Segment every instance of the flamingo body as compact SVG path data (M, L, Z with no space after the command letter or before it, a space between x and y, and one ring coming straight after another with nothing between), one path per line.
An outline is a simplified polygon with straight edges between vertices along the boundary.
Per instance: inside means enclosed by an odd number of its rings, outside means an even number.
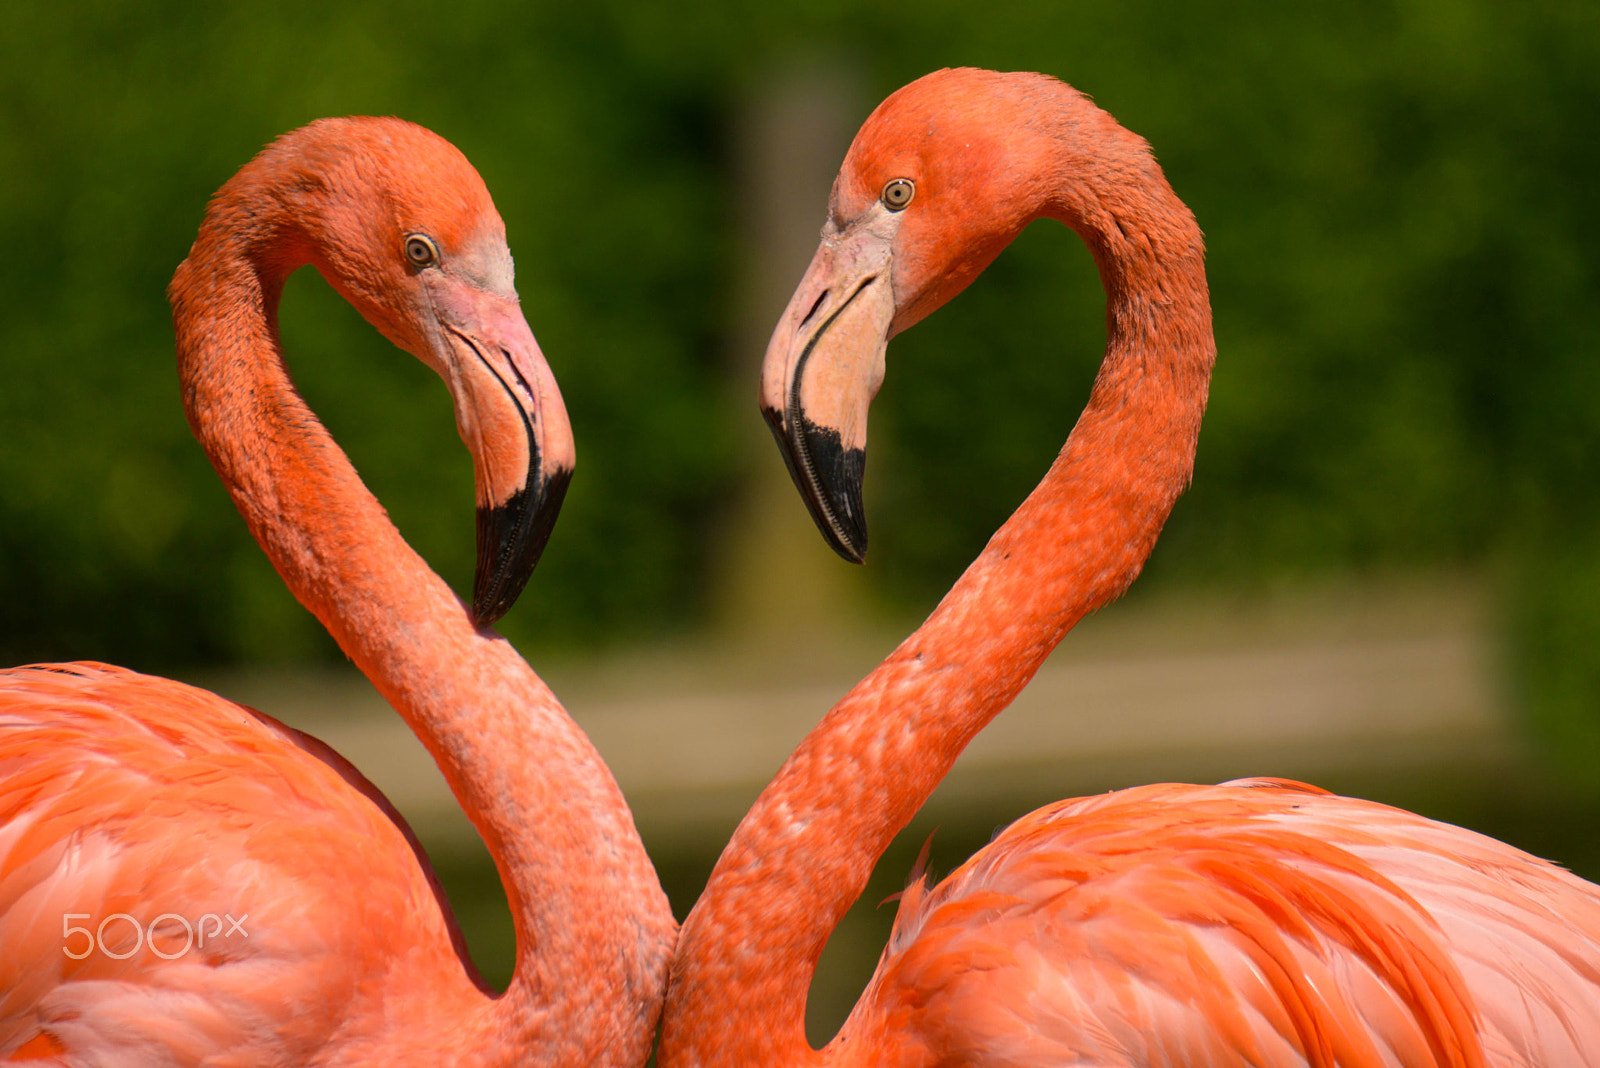
M29 1039L40 1049L72 1050L72 1064L323 1064L322 1053L337 1039L342 1063L364 1063L360 1035L340 1032L386 1011L437 1021L436 1034L469 1027L483 996L470 977L450 918L409 833L374 787L328 747L267 717L190 686L94 663L22 667L0 677L0 938L0 1054L14 1053ZM409 1063L440 1063L447 1049L417 1049Z
M0 1058L84 1066L635 1065L649 1057L675 923L623 798L599 755L532 668L487 625L512 605L546 540L573 466L573 443L558 388L519 307L503 225L476 170L442 137L396 118L325 119L279 138L221 187L170 287L183 401L192 428L254 535L289 587L427 746L497 864L515 925L517 960L509 986L498 995L480 985L421 852L384 798L328 747L256 713L180 684L92 664L24 668L0 674ZM275 317L285 278L312 265L383 334L439 372L454 398L458 431L474 460L480 565L469 606L412 551L291 383Z
M838 1041L850 1064L1127 1065L1185 1064L1216 1066L1589 1064L1599 1047L1600 905L1590 883L1495 840L1400 810L1282 782L1258 780L1217 786L1154 785L1053 804L1023 817L936 887L908 889L882 962ZM899 1055L861 1054L877 1043Z
M782 1066L1206 1066L1393 1068L1600 1066L1600 888L1497 841L1400 811L1273 779L1214 786L1152 786L1052 805L1022 819L937 888L908 890L879 968L842 1031L820 1052L804 1040L804 1001L826 938L865 886L874 864L978 732L1011 701L1076 621L1120 595L1136 577L1190 475L1215 352L1200 230L1142 141L1072 88L1044 75L944 69L894 92L863 124L836 179L818 251L775 330L763 365L761 405L823 537L845 558L859 559L867 546L861 499L868 404L884 377L887 341L957 294L1032 219L1055 218L1078 232L1094 257L1107 293L1107 348L1086 408L1048 473L923 623L804 738L730 839L679 938L658 1053L662 1068Z

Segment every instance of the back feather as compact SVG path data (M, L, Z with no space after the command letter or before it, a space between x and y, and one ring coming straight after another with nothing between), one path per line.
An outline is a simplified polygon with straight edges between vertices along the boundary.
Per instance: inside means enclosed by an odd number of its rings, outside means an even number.
M1157 785L1058 803L1025 816L936 888L904 895L883 963L840 1037L843 1044L877 1029L904 1029L886 1063L1015 1065L1402 1066L1600 1066L1600 888L1495 840L1381 805L1334 796L1285 780L1252 780L1215 787Z

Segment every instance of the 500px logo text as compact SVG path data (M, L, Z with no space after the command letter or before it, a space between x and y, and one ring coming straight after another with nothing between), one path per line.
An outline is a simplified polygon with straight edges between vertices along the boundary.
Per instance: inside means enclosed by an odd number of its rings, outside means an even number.
M157 916L145 925L128 913L115 913L105 916L94 928L76 925L73 921L93 919L90 913L69 913L63 915L63 953L70 958L81 961L96 952L115 959L127 959L143 948L164 959L177 959L195 948L202 948L209 942L235 937L250 937L244 926L248 914L235 919L229 914L206 913L193 923L183 916L169 912Z

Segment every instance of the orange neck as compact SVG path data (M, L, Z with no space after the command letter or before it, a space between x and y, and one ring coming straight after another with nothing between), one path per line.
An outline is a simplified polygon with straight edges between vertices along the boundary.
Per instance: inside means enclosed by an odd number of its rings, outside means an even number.
M664 1019L659 1061L664 1067L803 1063L823 1060L804 1039L804 1004L817 959L836 924L864 888L878 858L939 783L964 747L1028 682L1051 650L1080 618L1121 594L1136 576L1190 474L1214 353L1200 233L1147 154L1148 167L1089 177L1049 195L1034 214L1057 217L1078 231L1094 252L1108 295L1108 348L1088 405L1050 471L918 630L843 699L802 742L737 830L682 931Z
M478 1034L546 1063L639 1064L647 1057L674 926L670 911L621 793L597 752L544 684L503 637L473 628L464 605L403 540L343 454L293 389L275 328L277 304L286 275L308 259L295 239L247 244L236 232L271 226L254 213L245 219L210 219L172 284L180 377L187 417L241 513L292 592L320 621L429 749L495 859L508 895L517 937L517 968L507 995L485 1005L479 1028L460 1020L463 1043Z

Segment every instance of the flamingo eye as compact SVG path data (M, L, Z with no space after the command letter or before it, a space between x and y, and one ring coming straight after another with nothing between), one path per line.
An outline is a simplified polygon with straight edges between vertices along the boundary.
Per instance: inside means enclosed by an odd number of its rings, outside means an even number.
M896 212L904 209L912 200L915 194L915 185L911 180L903 178L896 178L886 184L881 194L881 201L888 210Z
M424 234L411 234L406 237L404 244L404 253L409 263L416 268L426 268L436 265L439 261L439 252L434 242Z

